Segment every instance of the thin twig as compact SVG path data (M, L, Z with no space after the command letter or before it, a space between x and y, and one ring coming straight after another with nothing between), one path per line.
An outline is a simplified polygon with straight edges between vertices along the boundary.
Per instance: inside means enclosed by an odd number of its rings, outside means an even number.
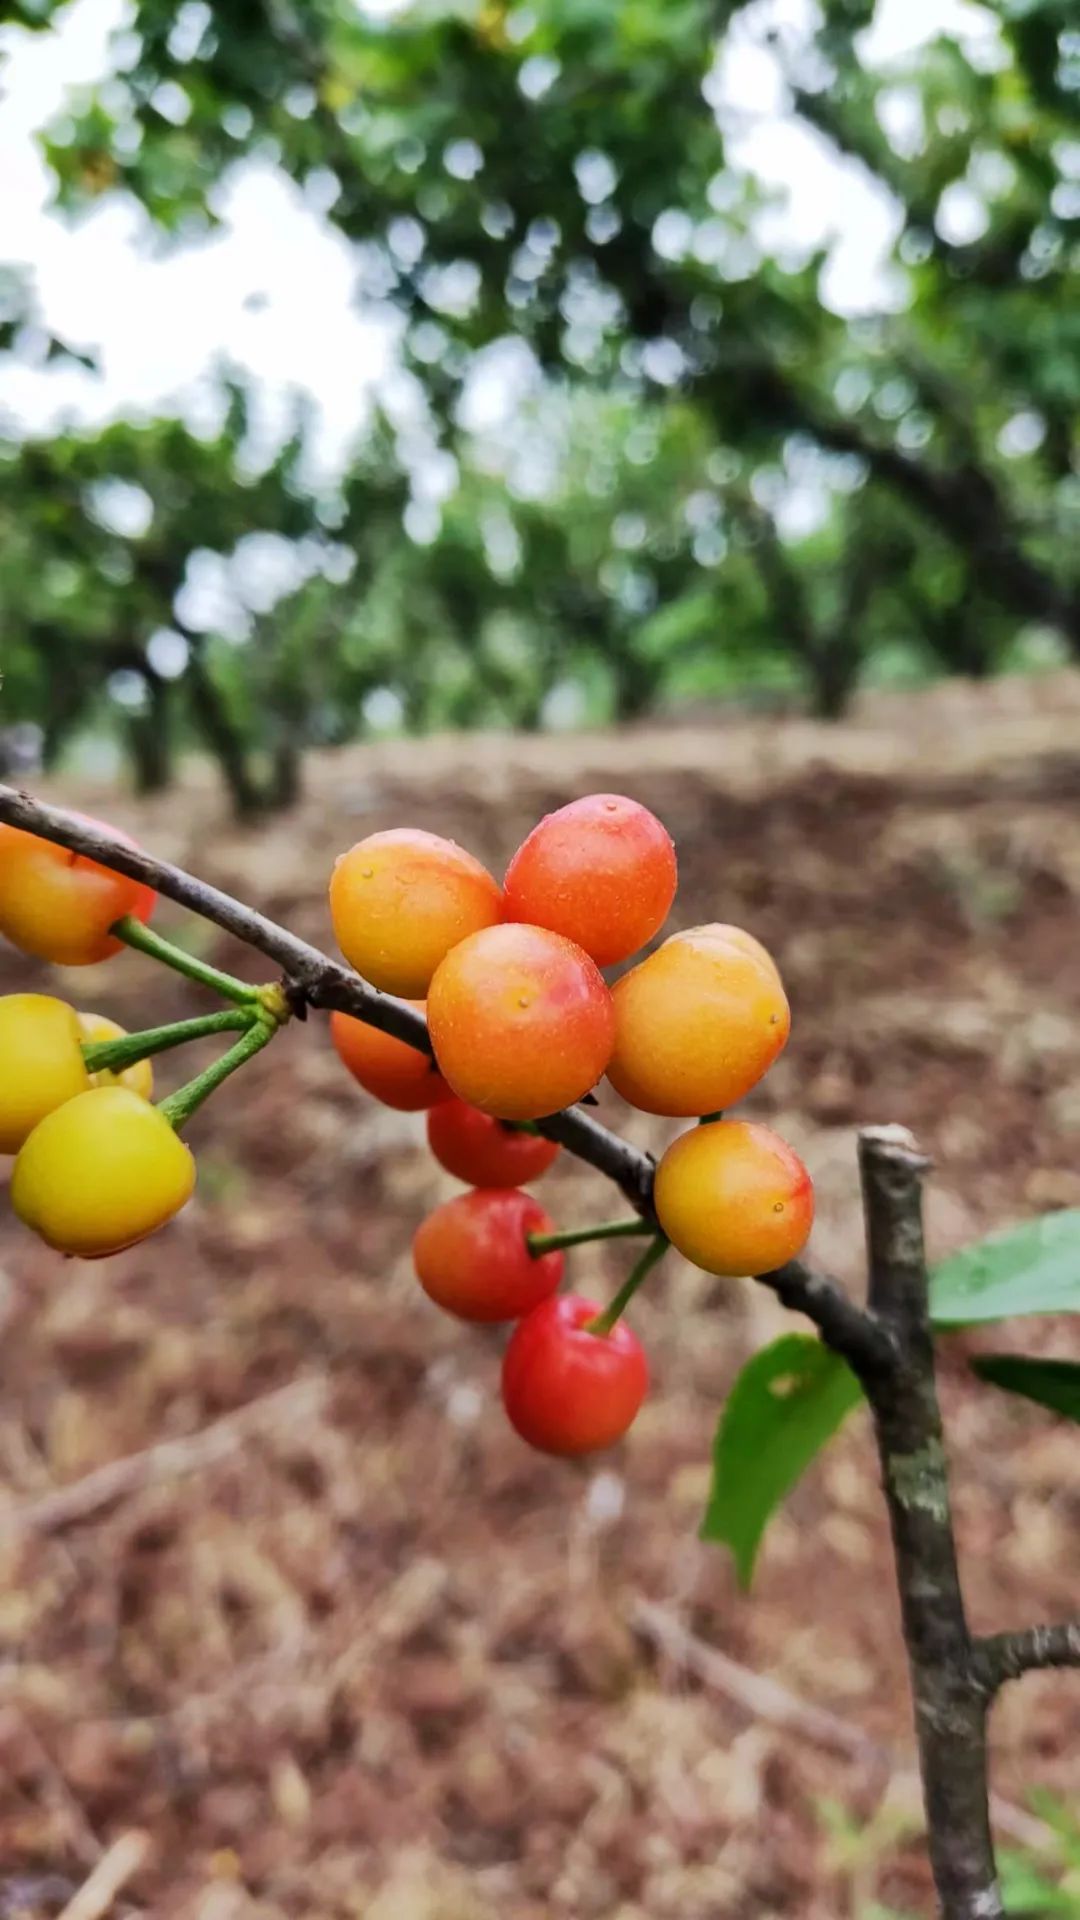
M1038 1626L977 1639L973 1645L972 1668L978 1684L987 1693L993 1694L1010 1681L1039 1670L1080 1667L1080 1620L1063 1623Z
M301 1427L319 1413L328 1395L328 1381L321 1376L307 1377L262 1396L191 1435L167 1441L103 1465L67 1485L0 1512L0 1539L13 1534L51 1534L92 1516L119 1500L147 1487L214 1464L236 1451L251 1435L289 1419Z
M83 1885L63 1909L57 1920L103 1920L113 1907L117 1897L143 1865L150 1850L150 1836L144 1832L131 1831L118 1837L99 1861Z

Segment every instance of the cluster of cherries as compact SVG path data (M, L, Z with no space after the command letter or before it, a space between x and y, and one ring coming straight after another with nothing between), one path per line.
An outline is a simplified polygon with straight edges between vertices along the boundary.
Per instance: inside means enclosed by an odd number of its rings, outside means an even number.
M112 1253L141 1239L175 1214L191 1195L196 1180L194 1159L161 1109L152 1106L153 1075L148 1058L134 1059L118 1070L92 1068L94 1053L124 1038L123 1029L100 1015L81 1013L63 999L28 992L0 997L0 1153L15 1154L9 1191L14 1212L52 1247L69 1255L90 1258ZM12 827L0 826L0 932L25 952L65 967L93 966L122 949L111 929L117 921L148 922L156 901L155 891L52 843Z
M674 934L609 987L599 969L626 962L657 934L671 910L678 879L672 839L651 811L620 795L598 794L574 802L541 820L511 859L503 887L467 852L437 835L402 828L368 836L337 861L329 892L336 937L347 959L368 981L425 1011L434 1059L347 1014L332 1015L333 1041L345 1065L367 1091L392 1107L427 1111L428 1143L441 1166L473 1188L436 1208L414 1236L414 1260L420 1283L437 1305L468 1321L517 1323L503 1359L502 1395L512 1425L531 1444L560 1455L586 1453L610 1444L628 1429L645 1395L649 1374L641 1344L620 1316L627 1299L668 1241L708 1272L737 1276L771 1271L799 1253L810 1231L814 1202L809 1174L793 1151L765 1126L720 1118L762 1078L789 1037L790 1015L777 967L759 941L741 929L717 923ZM701 1121L669 1146L656 1171L654 1205L661 1233L611 1308L559 1291L564 1245L647 1229L637 1223L562 1233L523 1187L547 1171L559 1150L535 1125L586 1096L604 1075L623 1098L644 1112Z
M349 1014L331 1015L333 1044L364 1089L392 1107L427 1111L428 1140L440 1165L472 1189L436 1208L414 1237L416 1273L432 1300L467 1321L517 1323L503 1359L503 1397L512 1425L531 1444L556 1454L586 1453L609 1444L627 1430L644 1398L649 1374L642 1346L621 1316L632 1295L669 1243L710 1273L745 1276L773 1270L799 1253L814 1215L811 1180L797 1155L764 1125L722 1118L766 1073L788 1038L790 1013L776 965L752 934L720 923L673 934L609 986L601 970L628 962L662 929L677 891L676 850L657 817L630 798L598 793L543 818L511 859L502 888L473 856L442 836L405 828L368 835L335 863L329 904L340 949L364 980L423 1011L434 1057ZM280 987L252 987L193 960L148 928L154 891L86 857L16 828L0 825L0 932L26 952L62 966L87 966L131 944L211 985L233 1004L227 1011L134 1036L47 994L0 997L0 1152L15 1154L9 1193L15 1213L51 1246L70 1256L101 1257L136 1243L175 1215L194 1191L196 1167L179 1131L206 1096L271 1037L290 1011ZM660 1158L654 1185L655 1225L637 1219L561 1231L524 1187L544 1173L559 1151L540 1123L589 1095L604 1074L621 1097L648 1113L698 1120ZM644 1233L650 1245L608 1307L559 1291L566 1247L582 1241ZM155 1107L148 1056L195 1036L232 1029L241 1035L219 1062Z

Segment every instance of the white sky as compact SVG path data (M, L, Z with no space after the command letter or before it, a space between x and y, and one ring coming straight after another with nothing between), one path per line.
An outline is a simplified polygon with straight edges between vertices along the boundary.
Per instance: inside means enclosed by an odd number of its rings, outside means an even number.
M394 365L395 322L356 310L353 250L280 174L260 165L237 169L225 201L223 232L180 251L150 257L150 227L141 211L121 200L107 201L76 225L49 212L51 183L32 136L61 110L68 90L108 72L108 33L125 19L125 0L73 0L54 31L37 35L0 27L0 55L6 54L0 100L0 260L31 267L45 320L71 343L99 351L101 374L13 365L0 369L0 412L32 432L63 417L95 422L125 411L179 404L195 417L211 406L213 364L226 357L252 374L269 430L299 389L316 403L318 464L332 471L362 422L373 385L384 390ZM822 295L837 312L856 313L891 303L883 266L898 224L890 196L787 112L778 57L764 42L768 32L802 37L813 0L756 0L738 18L713 81L731 164L754 175L777 199L759 234L766 247L798 253L829 243ZM980 36L992 30L992 17L966 0L881 0L864 45L864 57L882 67L904 56L937 30ZM392 11L396 0L373 0L371 11Z

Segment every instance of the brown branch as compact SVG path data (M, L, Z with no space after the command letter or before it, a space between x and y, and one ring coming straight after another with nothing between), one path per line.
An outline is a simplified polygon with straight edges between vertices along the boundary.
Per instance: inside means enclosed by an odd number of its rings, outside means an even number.
M874 1383L869 1394L890 1522L912 1688L932 1865L944 1920L998 1920L1004 1912L997 1882L989 1817L985 1695L974 1681L972 1644L963 1604L951 1513L941 1415L936 1390L922 1224L921 1180L928 1163L905 1128L869 1128L860 1135L859 1156L868 1241L870 1306L898 1344L899 1363L893 1372Z
M892 1370L897 1362L897 1346L892 1333L874 1312L861 1309L834 1280L811 1269L797 1259L776 1270L755 1277L758 1283L771 1289L789 1310L803 1314L814 1323L826 1344L848 1361L869 1394L875 1381Z
M0 786L0 820L82 853L147 884L268 956L284 969L286 988L295 1004L344 1011L430 1054L432 1049L424 1018L406 1003L374 989L355 972L226 893L179 868L9 786ZM777 1272L760 1277L790 1307L809 1316L825 1338L862 1376L890 1363L889 1339L834 1281L794 1261ZM619 1137L578 1106L538 1121L540 1132L613 1181L643 1218L653 1221L653 1158Z
M1039 1670L1080 1667L1080 1620L997 1634L976 1640L973 1650L973 1670L978 1684L989 1694L994 1694L1010 1681Z

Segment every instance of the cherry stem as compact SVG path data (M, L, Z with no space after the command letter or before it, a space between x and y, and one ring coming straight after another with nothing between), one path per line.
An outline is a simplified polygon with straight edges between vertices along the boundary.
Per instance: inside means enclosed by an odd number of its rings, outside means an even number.
M277 1022L260 1015L234 1045L199 1075L160 1103L157 1110L178 1133L197 1109L228 1077L268 1044L278 1030Z
M251 1007L257 1002L260 990L191 955L145 925L133 916L128 915L117 921L110 929L111 933L126 944L214 991L223 997L241 1006Z
M643 1282L668 1249L670 1244L665 1235L659 1234L654 1237L609 1305L603 1312L585 1324L585 1330L601 1337L608 1336Z
M246 1030L258 1017L256 1010L245 1011L238 1008L195 1017L155 1028L102 1041L82 1044L82 1054L88 1072L117 1071L185 1043L222 1032Z
M649 1235L655 1232L654 1226L638 1217L634 1217L545 1233L534 1233L526 1236L526 1244L531 1257L539 1257L550 1252L594 1241Z

